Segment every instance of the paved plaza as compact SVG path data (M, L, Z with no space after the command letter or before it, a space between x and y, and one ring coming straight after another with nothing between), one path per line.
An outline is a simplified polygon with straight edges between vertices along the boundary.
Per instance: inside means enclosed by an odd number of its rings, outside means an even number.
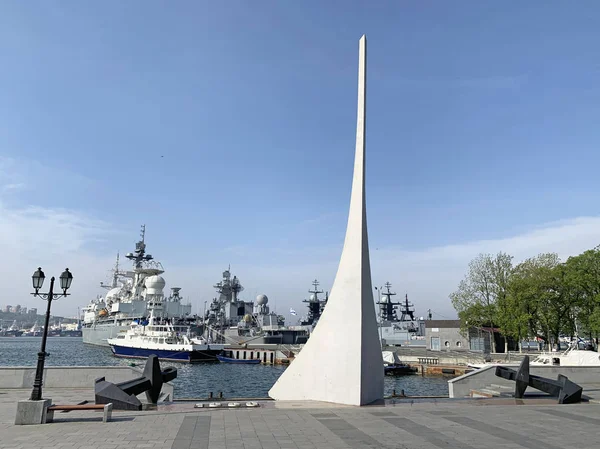
M160 406L155 410L138 412L115 411L111 423L101 423L101 412L83 412L55 413L55 423L32 426L14 426L16 402L29 394L24 390L0 390L0 449L94 449L145 448L190 449L365 448L457 449L462 448L597 449L599 445L600 405L588 403L558 406L553 399L534 399L523 401L511 399L443 400L422 402L405 400L383 406L361 407L343 407L320 403L266 403L259 409L228 409L222 410L194 409L194 402ZM53 398L55 403L76 403L84 399L93 400L93 393L89 390L64 390L46 391L45 396Z

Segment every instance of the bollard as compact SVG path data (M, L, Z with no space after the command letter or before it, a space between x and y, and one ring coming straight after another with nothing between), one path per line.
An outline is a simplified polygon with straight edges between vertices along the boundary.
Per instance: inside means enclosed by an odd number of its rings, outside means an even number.
M404 389L401 389L400 395L401 397L405 397L406 396L405 393Z
M223 397L223 393L221 390L219 393L219 398L222 399Z
M211 392L213 391L209 392L209 399L212 399L213 397L213 392Z
M393 388L392 397L396 397L396 390L394 389Z

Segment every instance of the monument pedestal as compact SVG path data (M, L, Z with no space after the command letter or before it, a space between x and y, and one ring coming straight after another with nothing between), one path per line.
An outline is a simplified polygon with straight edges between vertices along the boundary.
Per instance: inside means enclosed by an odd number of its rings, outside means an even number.
M42 424L46 422L47 409L52 403L51 399L46 398L41 400L22 400L18 402L15 421L15 425L31 425Z

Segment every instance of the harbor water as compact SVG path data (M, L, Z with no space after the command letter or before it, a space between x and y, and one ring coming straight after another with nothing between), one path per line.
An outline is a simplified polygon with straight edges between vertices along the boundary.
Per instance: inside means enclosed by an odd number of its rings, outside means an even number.
M173 366L178 369L178 377L173 381L176 398L206 398L211 391L216 395L221 391L225 397L254 398L266 398L269 389L285 369L285 366L223 364L219 363L187 364L161 362L162 367ZM113 356L110 348L83 344L82 339L75 337L48 337L46 352L50 354L46 360L46 366L129 366L133 364L143 366L144 360L120 359ZM402 388L407 396L439 396L448 394L448 378L438 377L422 377L418 375L411 376L385 377L385 394L390 396L394 388L398 394ZM39 337L18 337L14 338L0 338L0 366L35 366L41 341Z

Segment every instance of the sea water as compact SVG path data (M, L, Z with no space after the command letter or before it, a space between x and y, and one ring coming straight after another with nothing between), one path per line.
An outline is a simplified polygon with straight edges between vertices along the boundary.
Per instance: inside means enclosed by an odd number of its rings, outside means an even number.
M226 364L216 363L188 364L168 362L161 362L161 367L174 366L178 371L177 379L173 380L176 398L206 398L211 391L216 396L221 391L226 398L265 398L270 388L285 369L285 366ZM83 344L81 337L48 337L46 351L49 355L46 359L46 366L135 366L143 367L145 361L134 359L125 359L114 357L109 347L102 347ZM399 394L402 388L408 396L436 396L448 394L448 377L423 377L419 375L397 376L385 376L385 394L390 396L394 389ZM36 366L41 337L8 337L0 339L0 366Z

